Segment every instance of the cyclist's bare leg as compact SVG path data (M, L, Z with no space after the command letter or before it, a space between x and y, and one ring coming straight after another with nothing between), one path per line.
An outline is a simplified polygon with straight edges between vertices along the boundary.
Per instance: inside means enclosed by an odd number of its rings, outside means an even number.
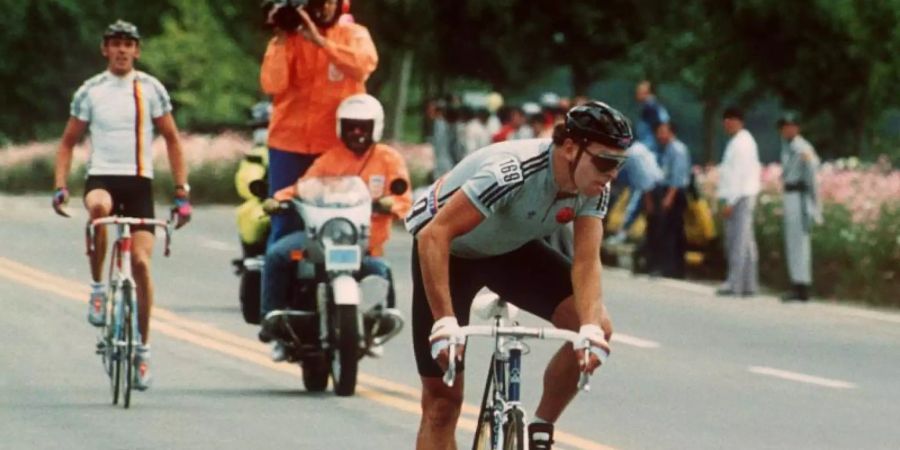
M153 289L150 266L154 242L154 236L151 232L143 230L134 230L133 235L132 262L132 271L137 287L139 329L142 337L142 343L147 344L149 341L149 328L150 316L153 303Z
M93 189L84 197L84 203L89 215L90 220L109 216L112 211L112 198L108 191L101 189ZM90 268L93 281L98 283L102 281L103 271L103 264L106 256L107 238L106 227L100 227L95 230L94 251L89 257Z
M463 400L463 372L458 372L456 381L453 387L446 386L441 377L422 377L422 398L421 402L422 414L416 445L417 450L456 450L455 432Z
M554 424L564 410L577 393L577 386L579 375L579 363L570 343L566 343L556 353L545 370L543 382L544 390L538 407L535 412L535 416ZM579 332L580 322L575 307L574 296L570 296L557 307L552 317L552 321L555 327ZM611 324L602 322L601 326L607 334L611 333Z

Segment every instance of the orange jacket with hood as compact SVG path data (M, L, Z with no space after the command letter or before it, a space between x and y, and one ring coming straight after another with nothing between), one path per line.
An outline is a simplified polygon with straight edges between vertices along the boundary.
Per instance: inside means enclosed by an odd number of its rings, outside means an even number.
M316 160L302 178L313 177L342 176L356 175L363 179L369 188L373 201L388 196L394 198L390 214L372 212L371 233L369 244L370 255L379 257L384 255L384 245L390 236L391 226L394 217L402 219L408 213L412 203L411 188L401 195L394 195L389 192L390 183L398 178L406 181L411 187L408 171L403 157L393 148L385 144L378 143L361 155L357 155L342 145L324 154ZM275 193L275 199L288 199L296 195L295 183Z
M269 42L262 64L260 78L263 91L273 97L273 106L268 135L268 147L300 154L319 154L342 145L336 134L336 110L342 100L351 95L365 92L365 81L376 68L378 57L374 44L366 27L353 23L338 23L328 29L320 31L325 39L325 44L321 47L307 40L298 33L291 33L281 38L275 37Z

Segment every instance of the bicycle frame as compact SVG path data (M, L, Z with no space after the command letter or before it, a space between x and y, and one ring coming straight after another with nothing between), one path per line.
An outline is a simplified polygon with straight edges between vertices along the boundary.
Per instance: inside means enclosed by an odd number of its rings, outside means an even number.
M489 370L487 387L489 402L485 409L490 411L491 419L491 435L490 440L492 449L504 448L505 438L503 431L504 422L511 411L518 410L524 415L521 400L522 357L528 349L523 340L527 338L566 340L574 344L579 342L579 335L572 331L553 328L531 328L518 326L517 322L511 321L511 325L506 325L501 312L494 316L494 324L490 326L469 326L461 327L459 335L451 339L449 350L450 362L443 379L445 384L453 386L456 374L456 356L455 345L464 344L469 336L486 336L494 338L494 349ZM582 372L578 384L579 390L590 391L589 375ZM502 299L498 299L498 311L503 311L508 307ZM583 353L586 362L590 351L586 348ZM481 431L480 426L476 431L476 443Z
M141 342L141 334L139 330L137 294L136 285L132 272L132 248L133 242L131 227L137 225L149 225L163 228L165 232L165 257L170 255L171 234L173 230L173 219L167 221L152 219L110 216L93 220L87 224L87 233L88 255L96 251L95 244L96 227L116 225L116 238L112 246L109 270L109 290L112 298L106 325L101 333L98 350L104 357L104 365L111 365L106 369L111 377L113 393L113 404L118 403L123 357L129 365L125 367L126 384L123 404L128 409L130 402L132 360L134 345ZM101 353L100 347L101 343L103 348Z

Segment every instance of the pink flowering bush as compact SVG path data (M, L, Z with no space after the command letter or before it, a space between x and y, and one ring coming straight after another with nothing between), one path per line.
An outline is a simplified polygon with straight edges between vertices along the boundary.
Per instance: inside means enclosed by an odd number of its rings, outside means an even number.
M900 289L900 171L893 169L883 161L875 165L862 165L855 158L823 163L818 174L820 196L823 208L824 223L814 226L812 234L814 291L821 296L858 300L877 305L900 306L900 299L896 296ZM784 288L789 285L784 250L781 166L777 164L764 166L755 219L755 228L760 254L760 278L770 286ZM714 200L718 173L715 167L695 170L700 190L705 197Z

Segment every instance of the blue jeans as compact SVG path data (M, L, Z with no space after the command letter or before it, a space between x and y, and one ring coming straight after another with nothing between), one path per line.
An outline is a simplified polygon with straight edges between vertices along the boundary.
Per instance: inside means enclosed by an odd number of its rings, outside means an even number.
M295 277L295 273L292 269L295 265L290 256L292 250L301 250L305 248L306 234L300 230L285 235L267 250L262 274L261 317L274 310L283 310L290 306L289 299L291 280ZM362 260L360 269L356 276L358 280L370 275L381 276L389 281L390 285L387 303L388 307L394 307L394 291L391 272L386 262L380 257L365 256Z
M628 201L624 214L625 214L623 223L620 229L626 232L632 225L635 222L641 211L640 207L642 203L641 201L644 193L642 190L635 188L631 188Z
M268 181L269 189L270 198L279 190L295 183L309 168L319 155L300 154L281 150L274 148L269 148L269 155ZM271 216L271 229L266 246L271 246L283 236L300 228L299 218L294 214L283 214Z

